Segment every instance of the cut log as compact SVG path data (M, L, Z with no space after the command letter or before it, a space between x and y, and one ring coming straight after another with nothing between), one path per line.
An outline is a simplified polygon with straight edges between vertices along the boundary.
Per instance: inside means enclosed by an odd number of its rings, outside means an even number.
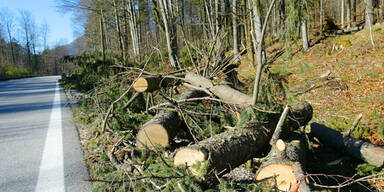
M241 92L236 90L225 84L215 84L210 80L206 78L196 74L192 73L187 73L185 76L185 82L197 87L203 88L208 90L214 95L221 99L223 102L231 104L235 104L240 106L245 107L252 105L252 97L245 94Z
M321 124L315 123L311 123L310 128L309 135L311 138L315 137L323 144L337 150L341 152L345 152L356 158L360 159L366 162L375 166L380 167L384 165L384 146L378 146L362 140L358 140L345 134L327 127Z
M171 85L176 83L177 81L176 79L172 78L165 77L159 76L150 76L148 77L140 77L133 85L133 89L137 92L152 92L164 87L171 86Z
M303 168L305 164L305 147L303 139L297 140L284 141L280 139L277 141L281 144L284 143L284 148L273 147L267 156L267 161L262 164L255 175L255 180L259 181L264 180L268 180L268 184L269 182L272 187L276 184L278 189L282 191L301 192L305 192L310 191L309 187L306 183Z
M235 128L209 138L202 141L196 144L178 149L175 155L174 160L175 166L182 165L187 165L193 174L197 174L200 168L193 166L199 162L205 162L209 160L208 168L206 169L207 173L211 173L215 171L221 175L242 164L248 160L260 154L268 144L273 132L279 118L279 114L270 114L268 122L252 124L245 128ZM308 123L312 114L312 109L308 103L300 105L300 107L290 107L298 112L292 112L295 116L291 116L284 126L287 125L299 127L299 124L293 124L289 122L291 118L295 118L296 122L302 122L301 126ZM303 114L305 116L296 116L299 114ZM303 122L303 119L308 120L308 121Z
M143 149L147 147L152 148L156 145L164 146L168 146L171 139L175 137L177 133L181 130L180 127L183 127L183 120L179 116L178 111L168 111L164 110L159 112L156 116L142 126L138 133L136 137L136 145L139 149ZM179 99L185 99L203 96L204 93L193 89L189 89L182 93L179 97Z
M338 30L337 29L336 34L348 34L350 33L359 31L363 29L365 27L363 26L358 26L356 27L350 28Z

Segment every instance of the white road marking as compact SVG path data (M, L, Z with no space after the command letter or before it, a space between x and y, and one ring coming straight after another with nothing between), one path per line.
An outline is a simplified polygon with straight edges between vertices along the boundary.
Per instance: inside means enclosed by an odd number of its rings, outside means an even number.
M56 84L55 93L51 115L48 129L40 168L38 180L35 192L65 192L64 179L64 171L63 154L62 131L62 122L60 94L60 88L58 83Z

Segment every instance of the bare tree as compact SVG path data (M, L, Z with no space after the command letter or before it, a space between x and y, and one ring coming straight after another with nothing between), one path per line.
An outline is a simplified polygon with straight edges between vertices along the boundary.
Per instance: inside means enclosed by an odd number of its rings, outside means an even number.
M233 50L234 54L235 62L239 62L240 60L239 50L238 45L238 32L237 27L238 29L237 18L237 0L232 0L233 6L232 17L233 15Z
M25 39L27 54L27 61L28 65L32 71L31 60L31 52L30 37L30 33L31 17L32 17L30 12L25 10L20 10L19 13L21 17L20 22L20 24L25 35Z
M264 37L268 19L270 15L272 9L276 1L277 0L273 0L270 5L266 16L264 22L263 27L261 31L260 37L260 41L258 45L257 52L257 60L258 64L257 67L257 71L255 75L255 80L253 90L252 104L254 105L257 103L258 95L258 91L261 77L262 69L264 65L264 64L262 61L262 48L264 44Z
M166 37L168 51L169 59L171 66L176 70L180 69L180 67L177 56L178 54L177 36L176 29L176 15L171 0L158 0L161 12L164 29Z
M309 47L308 42L307 25L307 17L305 17L303 16L301 20L301 24L302 38L303 49L304 51L308 51ZM306 1L304 0L302 0L302 6L300 11L305 12L305 9L306 5L305 7Z
M13 64L16 64L15 54L13 44L13 30L15 26L14 19L14 18L13 14L9 11L4 9L3 11L2 9L2 18L3 18L6 31L8 37L8 41L10 45L11 50L12 60Z

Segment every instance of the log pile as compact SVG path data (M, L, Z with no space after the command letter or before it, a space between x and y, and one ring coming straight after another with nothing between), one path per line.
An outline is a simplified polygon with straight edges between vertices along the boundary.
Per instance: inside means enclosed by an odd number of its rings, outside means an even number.
M267 180L271 186L275 185L281 191L298 191L305 192L310 190L306 176L307 138L316 138L323 144L379 167L384 165L384 148L353 138L348 134L344 134L316 123L310 123L310 129L307 133L309 137L305 137L304 132L298 128L308 124L312 117L313 113L311 105L305 102L301 102L287 106L283 112L279 111L274 113L258 111L252 104L252 97L231 87L225 82L213 80L194 73L187 72L181 77L175 78L156 76L138 78L132 88L137 92L152 92L169 86L182 85L189 88L177 97L178 101L189 100L196 102L207 98L224 103L242 111L250 111L254 114L261 113L267 113L262 117L265 119L249 118L248 122L229 128L225 131L200 141L195 141L186 146L179 147L174 153L174 165L184 167L194 176L210 176L220 177L246 162L267 152L266 160L260 165L254 177L255 181ZM178 134L187 130L185 119L180 115L177 101L171 99L163 105L174 106L177 110L161 110L150 120L143 124L136 136L136 148L141 149L153 149L157 145L167 147L171 145L172 141ZM328 78L330 71L321 78Z

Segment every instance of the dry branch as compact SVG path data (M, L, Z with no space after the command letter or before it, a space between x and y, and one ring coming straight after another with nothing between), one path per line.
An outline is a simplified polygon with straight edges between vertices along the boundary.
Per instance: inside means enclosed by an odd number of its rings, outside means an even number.
M193 174L197 174L197 169L190 167L199 162L204 162L209 160L208 171L207 173L212 173L212 171L217 171L217 173L223 174L240 165L252 158L260 154L265 148L269 141L276 126L279 116L275 114L268 114L269 122L257 122L245 128L235 128L209 138L198 143L187 147L181 148L175 153L174 163L176 166L181 165L187 165ZM291 114L296 114L295 118L304 125L310 120L309 116L312 117L312 109L308 103L299 107L293 107L296 111ZM295 128L299 128L299 124L292 124ZM297 116L298 113L304 116ZM306 122L301 120L307 120Z
M176 134L180 131L183 126L183 121L180 117L177 111L161 111L155 116L151 120L144 124L138 133L136 139L136 144L139 149L142 149L146 147L153 148L155 145L168 146L171 139L176 136ZM188 89L188 90L182 93L179 97L180 100L203 96L205 94L197 90L192 89Z
M310 128L309 137L316 137L322 143L341 152L345 152L356 158L360 159L370 164L380 167L384 165L384 147L375 145L365 141L359 140L337 131L320 124L316 123L311 123Z

